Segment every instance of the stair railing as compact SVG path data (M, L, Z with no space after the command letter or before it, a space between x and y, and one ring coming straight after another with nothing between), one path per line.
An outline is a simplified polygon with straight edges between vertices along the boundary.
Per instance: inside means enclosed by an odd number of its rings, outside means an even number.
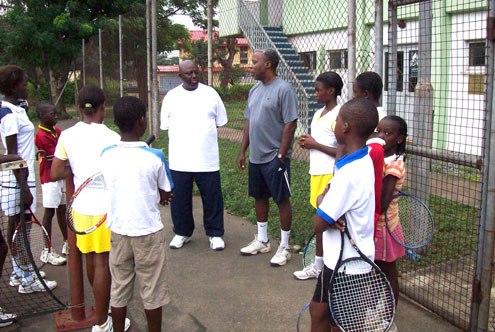
M268 49L268 48L276 50L280 59L277 71L277 75L291 84L297 95L298 103L298 116L302 131L307 134L308 130L309 120L309 107L310 97L292 69L269 36L261 24L258 17L253 12L249 5L247 5L245 0L239 0L239 22L240 28L248 42L254 50Z

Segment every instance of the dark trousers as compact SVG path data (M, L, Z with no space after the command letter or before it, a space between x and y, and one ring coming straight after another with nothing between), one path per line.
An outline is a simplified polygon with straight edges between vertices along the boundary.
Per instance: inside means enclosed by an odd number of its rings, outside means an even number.
M205 230L207 236L223 236L224 232L223 207L223 196L222 196L220 175L219 171L211 172L183 172L171 170L171 174L174 185L173 192L174 196L171 202L171 209L172 219L174 226L173 230L175 234L185 236L192 236L195 227L192 210L192 196L193 182L195 181L199 189L201 195L203 206L203 221Z

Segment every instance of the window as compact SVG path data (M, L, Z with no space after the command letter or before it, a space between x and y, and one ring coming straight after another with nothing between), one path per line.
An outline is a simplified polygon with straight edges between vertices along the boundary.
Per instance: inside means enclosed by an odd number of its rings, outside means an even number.
M343 69L347 69L348 67L348 54L347 50L338 50L334 51L330 51L328 52L330 65L330 70Z
M396 91L399 92L403 91L403 80L404 58L404 52L402 51L398 51L397 54L397 74ZM389 76L389 54L387 51L385 54L385 77L384 88L387 92L388 90Z
M248 46L241 46L240 49L240 63L243 64L248 64Z
M409 51L409 86L408 91L411 92L415 92L415 88L418 80L418 73L419 55L417 50L411 50L413 51Z
M469 68L468 72L469 76L468 87L468 94L473 95L483 95L485 91L485 77L483 69L486 63L485 46L485 42L470 42L469 45Z
M485 43L483 42L475 42L469 44L469 66L485 66Z
M299 54L303 62L305 67L306 67L310 70L315 70L316 68L316 52L304 52Z

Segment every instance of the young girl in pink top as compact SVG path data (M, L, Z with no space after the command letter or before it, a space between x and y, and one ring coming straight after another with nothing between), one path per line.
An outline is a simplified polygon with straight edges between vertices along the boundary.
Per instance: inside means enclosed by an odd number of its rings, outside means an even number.
M406 170L404 162L405 158L404 154L407 134L407 124L401 117L395 116L387 116L379 122L377 129L377 136L381 138L385 141L384 152L385 161L384 165L383 182L381 194L381 200L382 212L378 220L375 230L375 261L379 267L383 270L392 286L395 297L396 304L397 304L399 292L398 271L396 264L397 259L405 255L405 249L392 238L387 229L385 222L385 213L387 213L391 227L401 227L398 212L398 204L397 200L392 200L393 195L397 194L402 187L405 180Z

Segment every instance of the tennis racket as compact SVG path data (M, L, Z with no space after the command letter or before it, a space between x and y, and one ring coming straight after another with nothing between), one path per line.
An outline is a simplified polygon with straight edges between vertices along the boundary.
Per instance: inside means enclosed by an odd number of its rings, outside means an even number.
M414 249L425 246L432 239L434 232L434 219L428 207L419 199L409 194L399 191L399 193L393 196L390 204L386 212L385 217L386 224L388 231L394 240L405 248Z
M303 260L302 258L303 267L306 267L310 265L315 262L316 246L316 234L313 233L306 244L306 245L303 252Z
M66 216L68 227L75 233L81 235L89 234L95 230L105 222L107 217L107 213L86 214L88 213L78 213L79 205L89 197L100 197L103 204L105 199L107 198L105 179L100 171L89 178L80 185L74 193L68 205ZM152 134L147 137L145 141L147 144L151 144L155 140L155 136Z
M34 264L39 271L48 261L48 256L51 252L51 241L46 230L38 220L33 212L29 209L33 220L27 221L20 221L15 230L12 239L12 243L11 254L18 267L25 272L33 272L33 266ZM24 222L25 227L22 226Z
M343 331L347 332L388 331L393 323L395 311L395 302L392 289L385 275L377 265L362 253L350 236L347 226L341 234L341 251L329 284L329 305L331 314L338 327ZM344 241L344 233L359 256L342 260Z
M80 203L85 201L89 197L101 197L102 201L106 196L106 185L102 173L98 172L89 178L80 185L74 193L68 205L66 216L68 227L75 233L81 235L89 234L95 230L105 222L107 216L106 213L97 213L93 215L90 215L86 213L77 213Z
M306 303L298 315L297 324L297 332L302 332L309 331L309 327L311 326L311 320L308 308L309 308L310 304L310 302ZM302 328L306 326L306 329Z

